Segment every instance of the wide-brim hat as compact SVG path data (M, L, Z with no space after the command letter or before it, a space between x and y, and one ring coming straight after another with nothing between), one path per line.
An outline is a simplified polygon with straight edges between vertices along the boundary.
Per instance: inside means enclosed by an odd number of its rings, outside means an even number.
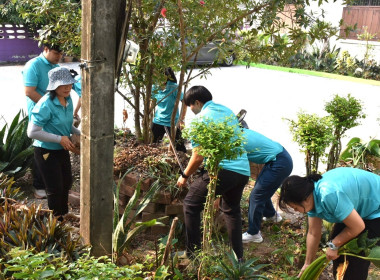
M56 67L48 72L49 82L47 89L47 91L56 90L59 86L73 84L77 82L72 76L68 68L62 67Z

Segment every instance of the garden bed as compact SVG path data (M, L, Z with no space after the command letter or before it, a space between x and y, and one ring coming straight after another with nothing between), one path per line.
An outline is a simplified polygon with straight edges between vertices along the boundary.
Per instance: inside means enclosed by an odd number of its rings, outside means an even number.
M147 258L151 259L150 263L155 259L159 238L167 234L173 217L183 217L181 200L185 192L176 192L173 183L175 184L179 168L172 153L168 150L168 146L148 145L139 144L133 137L117 139L115 149L114 174L116 182L128 170L134 166L133 171L124 178L126 182L121 182L121 198L124 202L120 206L125 205L139 180L141 180L142 192L147 191L153 180L159 179L162 185L162 194L157 197L155 202L150 203L139 218L143 221L153 218L167 216L166 225L160 228L157 227L138 235L132 242L128 254L128 264L142 264L147 262ZM244 255L246 259L258 257L259 263L271 265L259 272L271 279L294 279L303 264L303 256L305 245L305 218L302 214L280 213L285 218L281 224L263 223L261 231L265 242L258 244L254 243L244 244ZM15 185L20 187L25 192L26 204L30 205L31 203L42 204L43 208L47 208L47 199L35 199L31 188L32 184L32 175L28 173L23 177L17 180ZM243 218L243 232L247 230L247 215L249 195L255 182L251 180L245 189L241 203ZM74 181L72 190L79 193L80 177L80 167L79 156L72 155L72 165ZM175 250L183 250L185 237L179 227L176 236L178 242L175 246ZM79 214L79 205L70 204L70 213ZM331 279L331 266L323 274L320 279ZM189 156L180 152L181 163L186 166ZM250 166L254 178L260 170L261 166ZM226 244L227 244L226 234L222 222L219 227ZM370 274L379 277L379 270L371 266ZM79 227L78 221L70 221L74 227ZM277 194L272 200L276 203ZM179 224L183 227L183 222Z

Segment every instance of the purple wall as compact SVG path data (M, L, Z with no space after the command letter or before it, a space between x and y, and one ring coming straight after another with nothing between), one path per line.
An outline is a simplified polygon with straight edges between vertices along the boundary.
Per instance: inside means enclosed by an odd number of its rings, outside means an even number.
M4 24L0 24L0 63L15 62L26 62L32 58L39 55L43 49L38 47L38 42L35 40L33 40L33 35L29 33L24 26L20 25Z

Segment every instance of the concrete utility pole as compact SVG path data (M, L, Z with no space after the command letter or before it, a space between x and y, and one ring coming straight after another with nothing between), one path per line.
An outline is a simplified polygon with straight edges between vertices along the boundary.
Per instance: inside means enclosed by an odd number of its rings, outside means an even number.
M81 221L80 232L86 243L92 245L92 255L99 256L112 253L113 207L113 154L114 132L114 103L115 81L115 68L117 48L117 24L121 0L108 1L100 0L82 0L82 51L81 55L82 71L82 120L81 153Z

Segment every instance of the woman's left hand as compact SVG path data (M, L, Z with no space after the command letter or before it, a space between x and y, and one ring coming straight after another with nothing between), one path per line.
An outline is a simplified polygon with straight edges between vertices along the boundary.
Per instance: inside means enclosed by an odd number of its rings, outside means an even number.
M329 248L327 248L326 255L327 259L330 260L334 260L338 258L339 256L339 255L337 250L333 250Z

